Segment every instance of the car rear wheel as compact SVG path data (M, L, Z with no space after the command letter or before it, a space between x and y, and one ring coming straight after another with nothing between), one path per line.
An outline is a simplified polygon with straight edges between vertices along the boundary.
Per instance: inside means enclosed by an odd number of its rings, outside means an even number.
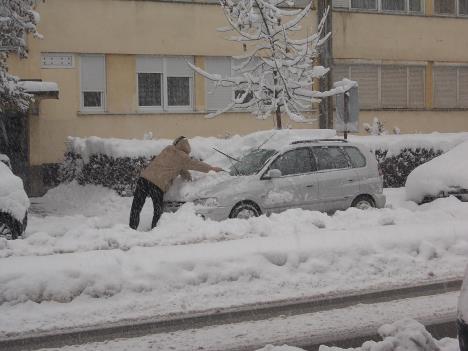
M373 199L368 195L360 195L353 201L351 206L362 210L367 210L367 209L375 207L375 203Z
M234 207L229 217L232 218L246 219L254 217L257 217L261 215L261 211L260 210L256 204L251 202L241 202Z
M21 224L10 215L5 213L0 213L0 237L8 240L17 239L18 236L21 235Z

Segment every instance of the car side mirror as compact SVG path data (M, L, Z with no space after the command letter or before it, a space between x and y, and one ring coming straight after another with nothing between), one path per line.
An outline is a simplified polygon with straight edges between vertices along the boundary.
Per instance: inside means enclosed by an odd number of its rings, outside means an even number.
M282 174L280 170L278 169L270 169L265 175L264 179L269 179L278 178L282 176Z

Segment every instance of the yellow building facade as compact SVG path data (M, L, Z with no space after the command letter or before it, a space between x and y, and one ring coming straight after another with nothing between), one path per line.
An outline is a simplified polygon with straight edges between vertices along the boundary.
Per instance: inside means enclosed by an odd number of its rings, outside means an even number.
M18 61L13 55L9 59L10 72L26 80L52 81L58 84L60 95L59 100L41 100L38 114L29 117L29 162L32 167L59 162L63 158L66 136L92 136L126 138L142 138L146 131L159 138L172 138L178 135L222 136L274 128L274 119L259 120L246 111L233 111L209 120L204 116L228 98L229 92L215 92L204 79L187 69L186 60L210 71L230 72L231 57L243 53L240 44L225 40L226 33L217 33L216 28L225 26L226 22L220 6L213 0L181 1L126 0L43 0L36 5L41 18L38 28L44 39L28 38L30 58ZM361 107L360 125L377 117L389 128L398 127L402 133L423 132L452 132L468 130L468 42L463 34L468 32L468 20L460 0L433 0L334 0L332 17L332 78L336 80L346 77L358 81ZM283 124L295 128L318 128L316 110L307 124L292 123L284 117ZM314 31L318 22L315 9L304 23L304 33Z

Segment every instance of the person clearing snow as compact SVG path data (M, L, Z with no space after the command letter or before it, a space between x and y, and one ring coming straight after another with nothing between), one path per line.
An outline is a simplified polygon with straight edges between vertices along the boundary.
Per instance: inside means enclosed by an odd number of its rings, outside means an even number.
M215 167L203 162L195 160L189 157L191 150L189 142L183 135L174 140L173 144L166 147L150 163L142 172L137 182L131 209L129 226L136 231L139 224L141 211L148 195L152 198L154 211L152 222L152 229L156 226L162 213L164 193L170 188L174 179L179 175L186 181L191 181L191 176L188 170L192 170L206 173L213 171L218 172L224 170L219 167Z

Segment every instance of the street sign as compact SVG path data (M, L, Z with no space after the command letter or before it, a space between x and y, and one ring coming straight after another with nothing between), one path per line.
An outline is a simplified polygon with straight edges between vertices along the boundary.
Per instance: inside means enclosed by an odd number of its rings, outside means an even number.
M336 102L335 121L334 125L337 132L359 132L359 127L358 123L359 119L359 100L358 87L354 86L345 92L336 95Z

